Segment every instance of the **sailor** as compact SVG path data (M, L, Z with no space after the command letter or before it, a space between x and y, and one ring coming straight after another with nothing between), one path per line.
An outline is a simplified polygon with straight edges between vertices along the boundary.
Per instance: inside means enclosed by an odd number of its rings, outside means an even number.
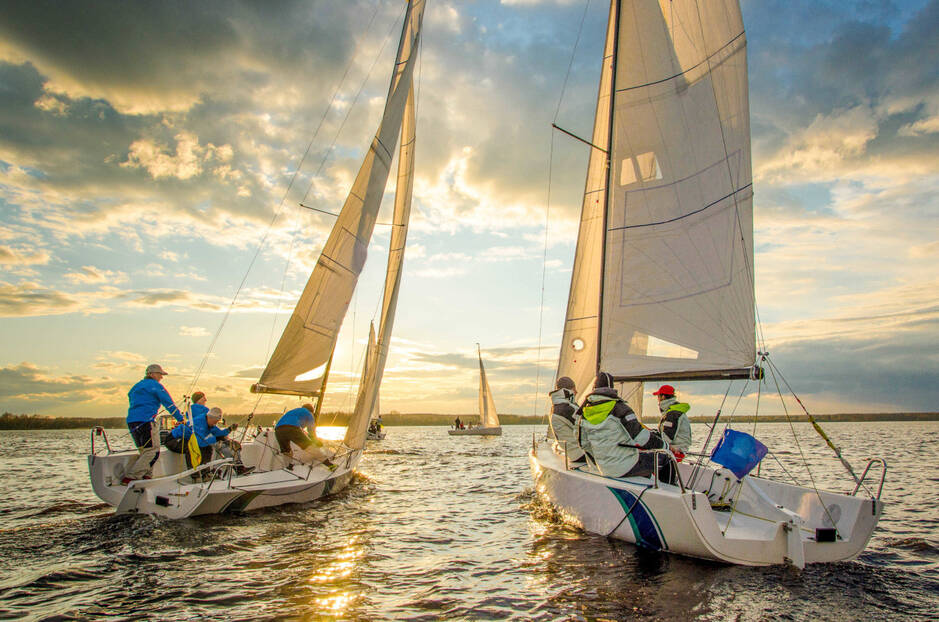
M382 427L382 418L380 414L379 414L376 419L377 432L381 433Z
M692 435L690 423L687 413L690 409L690 404L678 402L675 396L675 389L670 385L663 385L652 395L657 396L658 404L662 417L658 427L660 435L669 442L670 448L678 461L682 460L691 447Z
M549 393L553 409L550 421L550 430L553 438L565 446L569 462L578 463L586 462L586 457L577 440L576 433L576 421L578 406L575 400L576 390L574 381L567 376L557 379L555 390Z
M454 424L454 428L457 429L464 429L464 427L458 415L455 419Z
M597 377L593 390L586 398L577 427L577 437L581 446L592 458L603 475L615 477L651 476L656 462L655 454L651 452L640 452L639 449L660 449L669 446L658 434L643 427L632 408L619 397L609 373L601 372ZM671 481L671 461L659 456L659 476L665 481Z
M144 378L133 386L128 393L129 405L126 423L139 453L138 458L125 472L121 483L125 484L137 479L148 478L151 470L159 455L159 425L155 418L161 405L178 421L182 421L183 417L172 398L160 382L167 374L159 364L149 364L146 369Z
M204 393L197 392L193 394L193 403L191 407L192 426L187 422L174 428L164 444L171 450L185 454L187 467L193 468L190 452L186 448L194 428L201 456L200 461L204 465L212 460L214 454L213 447L218 447L222 455L229 452L222 451L220 442L229 443L235 451L240 448L236 441L229 441L229 434L237 428L237 423L232 424L229 428L219 428L217 425L222 416L222 410L216 406L210 409L205 406L206 398Z
M315 433L315 426L314 407L308 403L288 411L275 423L275 433L281 452L291 454L290 443L292 442L302 449L306 449L312 445L318 447L322 447L322 442L317 439ZM311 430L310 436L305 432L306 427Z

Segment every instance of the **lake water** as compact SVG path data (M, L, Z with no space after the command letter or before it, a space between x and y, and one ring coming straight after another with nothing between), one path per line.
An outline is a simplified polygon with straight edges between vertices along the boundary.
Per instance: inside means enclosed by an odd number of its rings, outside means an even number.
M922 620L939 618L939 423L831 423L825 429L856 466L873 456L885 456L889 465L883 518L867 550L855 561L811 566L805 569L733 567L645 551L561 524L547 505L533 497L527 454L535 426L507 426L501 438L449 437L443 427L390 427L385 441L371 442L357 478L349 488L328 500L235 516L224 515L173 522L144 516L116 517L94 496L87 479L88 431L0 431L0 619L95 619L351 619L690 620ZM806 424L796 424L798 446L787 424L761 424L756 433L799 481L809 482L804 470L788 466L801 450L813 464L818 486L843 491L852 488L844 471ZM113 431L112 444L130 446L126 432ZM702 441L707 429L694 425L696 441ZM763 473L780 468L767 456Z

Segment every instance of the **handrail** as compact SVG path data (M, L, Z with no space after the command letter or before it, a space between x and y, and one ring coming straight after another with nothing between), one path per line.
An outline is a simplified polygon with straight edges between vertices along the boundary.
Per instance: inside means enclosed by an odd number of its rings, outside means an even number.
M107 454L113 453L110 447L105 428L97 426L91 429L91 451L92 455L97 455L95 449L95 436L102 436L106 446Z
M684 484L678 467L678 463L674 455L669 449L654 449L652 450L639 450L642 451L649 451L654 454L654 465L653 469L654 483L653 487L657 489L659 488L658 461L658 454L665 454L672 462L674 466L674 471L678 480L678 481L682 495L687 491Z
M876 500L879 501L884 483L887 469L886 460L879 458L873 458L868 460L868 462L851 495L854 496L859 490L873 464L878 463L882 466L882 472L877 494Z

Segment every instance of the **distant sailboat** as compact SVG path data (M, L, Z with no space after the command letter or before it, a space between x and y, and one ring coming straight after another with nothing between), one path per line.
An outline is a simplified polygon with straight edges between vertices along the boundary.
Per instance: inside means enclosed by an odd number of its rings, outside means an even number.
M592 140L580 226L557 375L572 378L584 397L598 371L610 372L621 387L619 394L641 414L642 381L758 379L763 375L756 359L753 266L753 228L746 42L738 0L693 1L689 0L612 0ZM836 450L857 484L852 494L839 494L747 475L748 468L725 469L726 462L675 463L670 451L658 450L657 459L674 463L680 476L674 485L643 477L609 477L590 461L585 465L569 463L563 443L534 439L529 459L536 490L585 530L650 548L738 564L759 565L790 563L794 565L848 559L863 551L883 511L879 489L867 499L856 495L872 465L883 461L873 460L859 478Z
M502 432L490 387L488 383L479 347L477 343L480 376L479 397L479 425L471 428L447 430L450 435L472 435L501 436Z
M415 108L413 80L425 0L409 0L388 94L380 125L325 246L275 350L252 392L297 396L314 399L316 412L320 411L338 335L365 260L400 133L396 194L379 332L366 357L365 369L354 411L341 445L332 457L332 467L310 457L298 460L299 450L292 457L281 453L272 430L266 430L242 447L241 460L251 473L237 472L229 458L186 470L182 455L163 450L153 470L153 479L121 484L121 473L138 452L112 452L104 437L107 453L97 453L92 436L92 453L88 457L91 482L97 495L121 513L143 513L173 518L235 510L242 511L288 503L307 502L342 489L348 484L364 450L370 415L377 412L379 389L388 353L402 273L413 182L415 135ZM202 481L192 481L196 471Z

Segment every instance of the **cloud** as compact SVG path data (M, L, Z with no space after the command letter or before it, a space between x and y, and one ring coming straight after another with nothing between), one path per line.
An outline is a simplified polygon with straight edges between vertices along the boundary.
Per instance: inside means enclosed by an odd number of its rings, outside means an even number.
M112 380L101 380L82 375L60 375L31 363L23 362L17 365L11 365L0 368L0 397L6 400L17 399L39 402L51 398L73 401L86 401L94 399L98 391L116 386Z
M46 288L34 282L23 282L16 285L0 281L0 317L15 317L65 314L77 311L93 311L87 307L88 299Z
M117 284L126 282L128 280L127 276L124 272L99 269L93 266L84 266L77 271L65 274L64 277L73 283L80 284L91 284L102 283Z
M210 336L210 332L203 327L198 327L180 326L179 330L179 334L183 336L198 337Z
M15 249L5 246L0 246L0 264L15 265L43 265L48 263L50 259L49 255L46 251L40 250L36 251L30 250L24 251Z

